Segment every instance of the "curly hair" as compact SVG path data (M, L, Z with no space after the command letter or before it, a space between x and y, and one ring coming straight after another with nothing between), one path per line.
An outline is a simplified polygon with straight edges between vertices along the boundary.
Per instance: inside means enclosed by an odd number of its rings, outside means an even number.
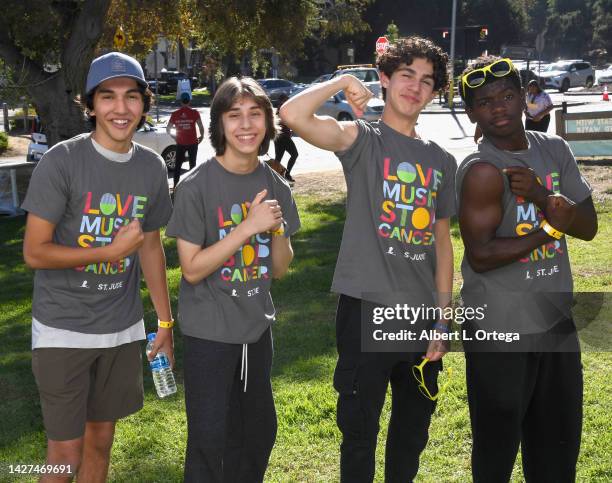
M415 58L422 58L431 62L433 66L434 91L445 91L448 85L448 55L438 46L431 40L416 36L411 36L406 38L402 38L391 44L387 50L377 58L377 66L380 72L384 72L386 76L390 78L393 73L399 68L401 64L411 65ZM386 89L383 88L383 97L386 97Z
M226 148L226 141L223 124L222 115L230 110L235 102L244 97L249 97L264 111L266 128L266 133L259 150L260 155L267 153L270 142L276 138L278 130L277 121L275 117L271 101L261 86L253 79L249 77L232 77L223 82L223 83L216 92L211 104L210 113L210 118L209 137L212 145L217 155L224 155Z
M92 129L95 130L96 126L96 116L89 113L94 110L94 99L95 93L99 87L98 86L85 95L77 97L77 101L80 105L82 110L83 110ZM144 124L146 120L146 115L149 111L153 103L153 94L150 89L139 84L137 84L137 88L142 96L144 106L143 111L143 115L136 128L140 129Z
M513 86L519 91L522 89L521 77L515 66L510 73L502 77L495 77L488 72L486 73L485 82L480 86L476 88L467 88L464 93L462 77L474 70L483 68L503 58L496 56L483 56L476 59L474 63L464 69L459 82L458 89L461 97L467 107L472 109L473 105L474 92L481 87L500 80L506 79L510 80Z

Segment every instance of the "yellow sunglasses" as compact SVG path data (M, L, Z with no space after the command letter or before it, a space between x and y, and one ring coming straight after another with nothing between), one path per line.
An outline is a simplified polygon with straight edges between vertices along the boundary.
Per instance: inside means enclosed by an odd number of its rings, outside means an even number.
M432 395L425 383L423 371L424 366L429 362L429 358L424 358L420 365L414 365L412 368L412 373L418 384L418 388L422 395L431 400L435 402L447 387L450 381L450 377L452 374L452 368L448 368L446 372L448 376L446 382L441 386L436 394Z
M512 62L509 58L503 58L492 63L484 67L473 70L462 76L461 80L462 84L463 95L465 98L465 90L466 86L470 88L476 88L482 86L485 82L487 73L489 73L495 77L503 77L509 74L514 70L514 66Z

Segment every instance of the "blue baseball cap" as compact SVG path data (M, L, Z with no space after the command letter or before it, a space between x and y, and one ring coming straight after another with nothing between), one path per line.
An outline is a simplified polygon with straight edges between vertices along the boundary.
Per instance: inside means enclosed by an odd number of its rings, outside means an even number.
M112 78L125 77L131 78L144 87L149 87L145 79L143 70L139 62L135 59L125 54L118 52L111 52L94 59L91 63L87 77L86 86L86 93L90 93L94 89L103 82Z

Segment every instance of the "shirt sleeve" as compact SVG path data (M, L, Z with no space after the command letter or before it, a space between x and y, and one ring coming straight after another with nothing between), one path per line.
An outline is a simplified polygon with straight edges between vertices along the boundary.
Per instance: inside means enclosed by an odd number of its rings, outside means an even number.
M167 169L161 157L156 157L155 162L159 163L158 175L153 193L153 197L150 201L149 209L147 213L143 227L143 232L148 232L156 230L166 225L172 212L172 205L168 188L167 173Z
M70 198L70 175L65 165L68 154L64 146L58 145L45 153L33 171L25 199L21 207L26 211L46 220L51 223L58 224L63 216Z
M442 183L437 193L436 202L436 219L442 219L454 216L456 213L455 179L457 170L457 163L455 158L451 154L447 153L445 155L445 163L443 173Z
M205 208L202 196L194 185L190 181L195 178L191 178L185 180L177 186L175 193L174 208L166 230L166 235L170 237L179 238L189 242L203 247L206 240L206 227Z
M342 165L346 173L350 172L359 161L366 157L371 144L370 134L373 128L363 120L359 119L355 123L358 129L358 133L357 137L351 146L347 149L343 151L339 151L335 153Z

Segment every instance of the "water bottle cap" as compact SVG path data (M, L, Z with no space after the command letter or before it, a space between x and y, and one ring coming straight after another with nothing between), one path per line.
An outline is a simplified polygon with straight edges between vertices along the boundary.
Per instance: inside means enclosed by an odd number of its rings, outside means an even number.
M147 341L151 341L155 340L156 336L156 333L150 333L148 334L147 335Z

